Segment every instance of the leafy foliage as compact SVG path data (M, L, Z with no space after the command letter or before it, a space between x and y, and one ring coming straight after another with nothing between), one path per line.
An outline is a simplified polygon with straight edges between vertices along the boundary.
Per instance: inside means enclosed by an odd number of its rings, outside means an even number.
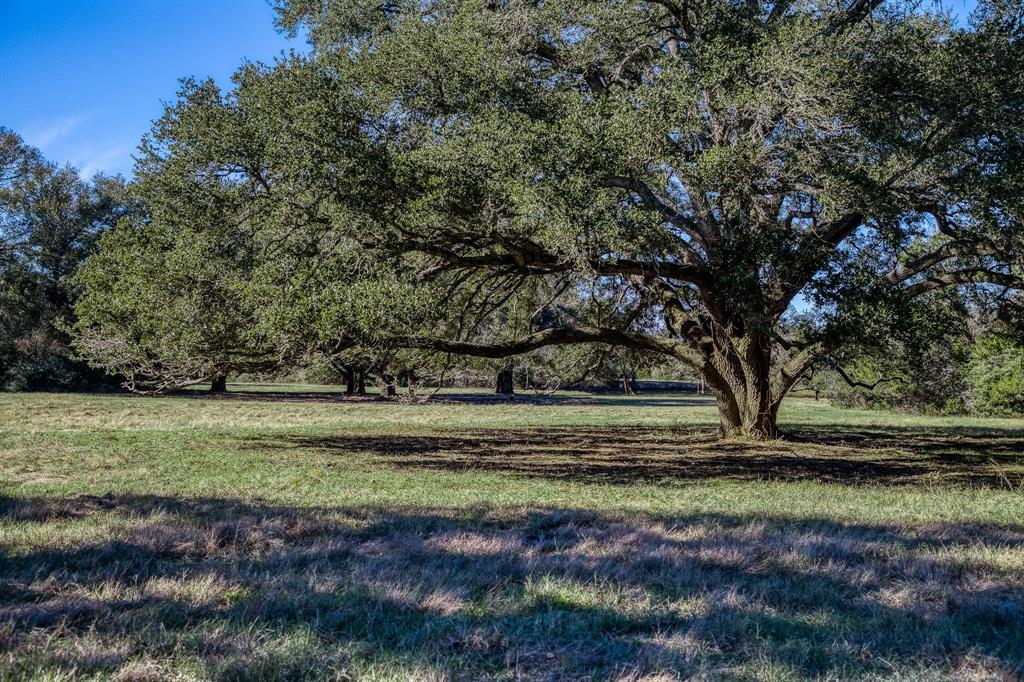
M1014 344L1007 339L993 336L981 340L972 350L967 372L971 387L970 394L973 407L980 412L1003 415L1008 414L1019 414L1024 412L1024 348Z
M71 167L60 167L43 159L37 150L25 144L17 134L0 127L0 388L18 390L86 387L102 384L102 377L72 357L66 330L72 319L72 305L78 293L70 279L79 263L92 251L98 236L119 217L134 210L121 179L98 176L89 182L83 181Z
M910 346L947 291L1000 291L1020 286L1024 54L1019 3L983 2L970 28L901 2L690 2L634 0L363 2L283 0L277 4L281 28L309 33L312 52L240 69L226 94L210 82L188 82L144 145L139 175L156 234L193 231L190 243L214 245L238 239L240 286L247 352L285 358L357 348L386 355L400 348L500 359L553 346L596 344L670 357L706 377L720 404L724 434L775 437L779 401L814 366L839 364L858 346ZM797 300L812 307L804 325L792 324ZM101 337L121 338L96 315L92 328Z

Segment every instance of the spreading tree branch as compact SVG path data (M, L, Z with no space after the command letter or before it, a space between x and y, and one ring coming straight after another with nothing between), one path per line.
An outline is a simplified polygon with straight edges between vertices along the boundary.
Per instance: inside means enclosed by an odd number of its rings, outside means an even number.
M650 351L671 356L693 366L696 360L690 349L680 342L663 337L602 327L580 327L576 328L556 328L539 331L513 340L491 343L451 340L422 336L395 337L385 341L385 345L402 348L413 348L446 352L476 357L503 358L523 354L543 347L587 343L598 343Z
M1024 288L1024 280L1011 274L979 268L972 268L962 270L937 273L907 287L905 292L911 299L929 292L947 287L968 284L992 284L1009 288L1020 289Z

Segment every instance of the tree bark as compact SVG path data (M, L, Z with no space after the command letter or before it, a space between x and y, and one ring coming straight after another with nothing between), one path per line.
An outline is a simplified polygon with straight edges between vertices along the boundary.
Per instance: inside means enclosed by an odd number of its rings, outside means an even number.
M356 365L345 365L345 393L352 395L367 395L367 374L365 370Z
M395 376L389 373L383 373L381 377L383 384L381 387L381 395L385 398L391 398L397 395Z
M356 380L355 371L352 365L344 365L343 370L345 379L346 387L345 391L347 395L352 395L356 393Z
M723 438L737 438L755 440L772 440L780 437L777 421L778 403L772 403L766 406L757 401L749 401L738 404L734 395L719 396L716 390L721 424L720 431Z
M498 372L496 380L496 393L503 395L514 395L513 375L513 371L511 367L508 367Z
M705 347L705 363L702 373L718 404L722 437L758 440L771 440L780 437L777 421L778 409L789 385L773 365L773 350L771 337L762 331L763 327L746 324L742 321L728 327L721 325L712 330L712 342Z
M212 378L211 382L210 393L224 393L227 391L226 382L226 375L222 374L218 374Z

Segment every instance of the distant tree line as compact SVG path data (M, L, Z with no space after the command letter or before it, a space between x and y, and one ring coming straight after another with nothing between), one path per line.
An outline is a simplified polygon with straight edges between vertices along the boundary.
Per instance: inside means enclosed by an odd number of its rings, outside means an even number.
M956 414L1006 416L1024 414L1024 342L1020 314L1024 306L1018 297L1001 305L999 317L984 316L981 308L965 306L946 318L947 326L925 341L906 345L892 344L883 352L871 352L867 349L850 354L844 365L824 366L809 374L805 387L837 404L854 407L881 407L891 409Z
M114 385L111 378L76 357L69 344L78 290L72 279L83 260L94 251L98 237L120 219L129 217L137 210L122 179L100 175L84 181L73 168L48 161L12 131L0 127L0 388L7 390L94 388L100 385Z

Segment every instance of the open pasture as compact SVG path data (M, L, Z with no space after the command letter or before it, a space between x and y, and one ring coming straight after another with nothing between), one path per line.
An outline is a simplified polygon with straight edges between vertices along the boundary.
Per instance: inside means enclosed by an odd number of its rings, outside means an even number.
M948 419L841 410L805 398L786 401L780 421L793 440L763 444L715 440L716 411L709 398L688 394L521 396L509 404L481 394L440 395L426 405L344 400L303 387L251 391L219 399L46 394L0 394L0 679L22 679L705 679L909 678L1016 679L1024 668L1024 421Z

